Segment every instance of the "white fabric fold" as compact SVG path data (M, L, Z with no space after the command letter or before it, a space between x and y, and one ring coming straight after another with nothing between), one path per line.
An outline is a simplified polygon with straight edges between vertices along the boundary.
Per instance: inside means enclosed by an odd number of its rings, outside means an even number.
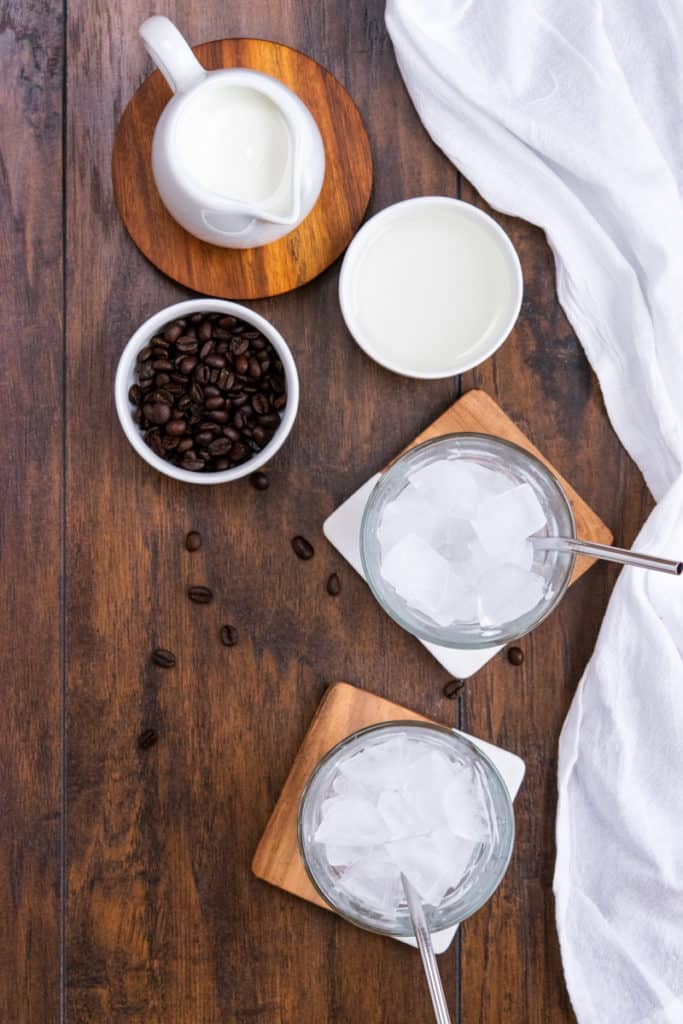
M555 257L558 297L600 381L610 420L659 502L634 546L673 558L683 553L683 4L661 0L573 0L387 0L386 21L406 86L431 137L494 207L543 227ZM555 886L558 926L567 985L580 1023L661 1024L683 1019L683 581L629 569L621 572L593 655L580 684L561 736Z

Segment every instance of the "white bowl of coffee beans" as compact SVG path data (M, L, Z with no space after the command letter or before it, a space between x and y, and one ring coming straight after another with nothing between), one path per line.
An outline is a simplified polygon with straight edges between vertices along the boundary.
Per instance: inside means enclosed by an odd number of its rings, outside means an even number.
M181 481L200 484L218 484L245 477L262 467L281 447L295 422L299 398L298 374L291 351L278 331L260 315L237 303L216 299L196 299L169 306L154 315L138 328L124 348L117 370L115 388L116 410L125 434L136 452L159 472Z

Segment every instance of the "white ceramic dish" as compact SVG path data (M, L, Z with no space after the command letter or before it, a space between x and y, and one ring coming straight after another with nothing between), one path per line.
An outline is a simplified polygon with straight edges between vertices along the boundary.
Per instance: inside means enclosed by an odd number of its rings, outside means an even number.
M292 353L280 333L262 316L239 304L228 301L207 298L186 301L162 309L142 324L129 340L120 358L115 379L115 398L117 414L125 434L135 451L151 466L163 474L183 482L204 485L227 483L247 476L263 466L280 449L291 430L297 414L299 399L299 379ZM284 367L287 392L287 404L283 412L280 425L267 445L250 459L236 467L219 472L203 473L180 469L156 455L146 443L132 416L133 408L128 398L128 391L135 382L135 367L138 353L163 326L174 320L199 312L217 312L238 317L259 329L276 351Z
M457 375L481 363L500 347L509 334L519 314L524 286L518 255L506 233L491 217L472 205L449 197L429 196L405 200L387 208L370 219L357 234L346 252L340 276L339 295L343 317L356 342L370 357L388 369L409 377L437 379Z

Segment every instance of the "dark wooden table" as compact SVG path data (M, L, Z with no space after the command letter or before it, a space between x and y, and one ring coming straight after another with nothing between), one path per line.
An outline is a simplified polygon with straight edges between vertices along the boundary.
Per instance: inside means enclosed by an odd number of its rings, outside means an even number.
M500 656L469 682L455 705L441 696L446 675L426 652L382 613L363 584L324 541L320 525L333 508L461 392L475 385L487 389L614 528L617 543L630 544L649 507L647 492L608 424L596 380L556 301L551 255L539 230L500 216L521 254L526 285L522 315L512 338L494 358L459 381L413 382L386 373L363 356L344 329L337 302L338 265L296 293L255 305L285 333L299 362L303 400L292 438L271 466L271 490L259 494L246 483L220 488L181 487L151 471L127 445L113 411L113 375L124 342L143 318L187 294L148 265L122 229L112 198L110 159L113 132L123 107L151 66L135 33L150 7L134 0L6 0L2 5L2 350L2 565L0 773L0 1018L3 1024L142 1022L146 1024L350 1024L432 1020L417 955L395 943L367 934L253 879L249 860L325 685L341 677L514 750L527 760L527 779L517 802L518 838L508 877L489 905L470 920L441 964L456 1019L471 1024L553 1024L573 1020L562 978L552 898L557 740L562 721L598 631L616 570L599 565L577 584L556 613L522 644L527 658L519 669ZM275 38L313 55L337 75L357 101L368 125L376 168L372 212L407 196L441 192L486 205L429 141L403 88L383 23L382 1L186 2L163 5L192 42L240 33ZM149 651L159 643L174 648L180 662L173 672L150 667ZM219 597L211 607L192 606L183 595L188 583L207 583ZM288 540L299 531L316 543L316 558L307 564L294 559ZM221 647L216 633L223 620L238 624L242 640L234 650ZM159 730L159 745L141 754L135 739L146 726ZM342 596L328 599L323 583L332 569L343 579ZM191 527L205 537L200 553L188 555L182 541Z

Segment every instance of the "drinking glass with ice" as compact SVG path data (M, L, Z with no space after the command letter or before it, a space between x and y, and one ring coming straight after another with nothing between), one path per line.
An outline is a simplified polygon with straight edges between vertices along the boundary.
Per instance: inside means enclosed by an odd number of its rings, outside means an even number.
M400 877L403 873L422 900L432 929L446 928L474 912L493 892L503 875L510 853L514 829L510 795L492 763L468 739L447 729L416 722L387 723L356 733L324 757L309 781L301 801L299 820L300 849L309 875L323 897L342 914L366 928L396 935L410 935L412 929Z
M459 434L440 438L407 452L380 479L367 505L361 531L361 551L366 578L381 604L401 625L425 639L452 646L473 647L502 643L527 631L554 607L569 582L573 560L570 554L536 549L532 538L550 535L576 535L571 508L563 490L545 465L520 447L487 435Z

